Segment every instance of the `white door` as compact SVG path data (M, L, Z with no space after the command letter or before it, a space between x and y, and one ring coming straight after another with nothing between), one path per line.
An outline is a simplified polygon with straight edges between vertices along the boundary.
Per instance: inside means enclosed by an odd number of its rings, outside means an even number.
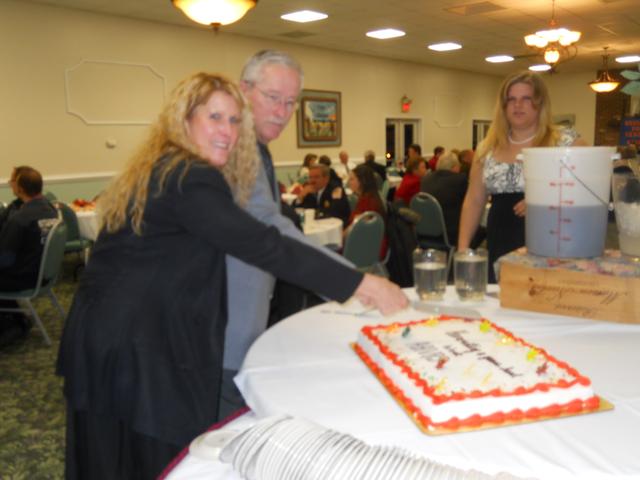
M397 159L404 160L407 155L407 150L410 145L414 143L420 144L421 140L420 119L402 119L388 118L386 121L386 152L387 164L396 164Z

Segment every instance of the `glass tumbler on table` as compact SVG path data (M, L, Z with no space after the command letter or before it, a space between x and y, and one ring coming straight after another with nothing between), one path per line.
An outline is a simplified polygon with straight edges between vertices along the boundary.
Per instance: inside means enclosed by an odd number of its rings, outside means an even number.
M634 259L640 259L640 177L632 173L626 173L624 174L614 174L612 178L612 192L619 238L620 249L623 254Z
M418 295L421 300L442 300L446 288L447 274L447 264L446 253L433 249L428 249L424 250L419 248L413 252L414 279L415 287Z
M454 253L454 272L455 288L460 300L467 301L467 300L474 301L482 300L486 294L488 271L488 262L487 251L483 249L468 249Z

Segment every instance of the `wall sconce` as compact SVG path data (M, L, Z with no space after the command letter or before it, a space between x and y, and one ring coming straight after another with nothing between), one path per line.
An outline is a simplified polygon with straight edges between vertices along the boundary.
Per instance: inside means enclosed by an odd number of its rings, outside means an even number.
M210 25L217 31L221 25L227 25L236 22L241 18L252 8L256 5L257 0L171 0L173 5L184 13L187 17L196 22L205 25Z

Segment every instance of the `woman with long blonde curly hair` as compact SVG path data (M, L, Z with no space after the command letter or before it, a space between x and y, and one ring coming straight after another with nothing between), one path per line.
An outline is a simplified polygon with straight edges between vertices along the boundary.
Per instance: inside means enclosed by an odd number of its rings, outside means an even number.
M480 222L488 198L491 194L491 207L487 221L487 245L489 252L489 281L495 283L494 263L499 257L525 244L524 219L526 211L524 199L524 181L521 163L517 159L523 148L565 145L585 145L574 130L553 125L550 99L546 85L539 75L526 71L509 75L501 85L495 107L493 121L486 137L478 147L472 163L468 188L463 205L458 238L458 249L468 249Z
M142 217L147 199L147 189L152 170L156 167L159 177L159 190L156 194L160 194L167 177L179 164L186 163L187 169L192 163L204 161L197 154L197 147L190 138L185 120L197 105L201 104L215 91L224 91L240 105L245 103L238 89L222 77L199 73L182 82L175 90L157 121L152 127L148 138L130 160L122 173L116 178L99 198L97 205L103 225L110 233L123 227L128 214L131 216L134 231L140 235ZM236 198L241 205L245 204L255 181L257 156L252 116L248 108L243 108L238 144L221 170L225 178L234 191Z
M364 301L393 310L407 304L401 290L385 280L366 276L330 259L318 251L281 235L277 229L260 223L241 208L254 181L257 157L250 112L238 88L221 76L201 73L190 76L178 85L153 127L149 138L100 199L103 226L69 312L61 342L57 370L63 377L67 410L66 479L154 478L189 441L205 430L217 419L227 313L225 258L227 254L332 299L343 301L354 294Z

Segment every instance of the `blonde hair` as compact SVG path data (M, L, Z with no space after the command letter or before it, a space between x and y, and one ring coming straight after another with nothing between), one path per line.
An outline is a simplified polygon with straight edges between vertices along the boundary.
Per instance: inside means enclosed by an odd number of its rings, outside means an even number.
M141 235L143 216L149 193L148 189L152 173L156 167L159 178L159 188L155 195L159 196L163 191L168 175L181 165L186 164L181 179L193 163L209 163L199 156L197 145L191 140L187 123L197 106L205 104L214 92L224 92L233 98L241 110L242 118L237 144L231 153L228 162L220 170L233 190L236 201L242 205L246 203L256 178L257 156L252 116L246 101L237 86L220 75L200 72L192 75L180 82L173 91L158 118L151 127L148 137L133 155L123 170L100 196L97 207L99 211L102 225L109 232L114 232L124 227L129 215L134 233Z
M531 86L533 90L533 96L532 101L539 114L536 134L533 140L533 146L550 146L555 145L559 137L558 129L553 126L549 93L545 84L540 75L527 71L511 74L504 80L500 88L494 111L493 121L485 138L478 147L476 154L476 158L482 161L489 152L505 148L509 145L508 136L510 132L510 127L505 114L510 87L518 83L523 83Z

